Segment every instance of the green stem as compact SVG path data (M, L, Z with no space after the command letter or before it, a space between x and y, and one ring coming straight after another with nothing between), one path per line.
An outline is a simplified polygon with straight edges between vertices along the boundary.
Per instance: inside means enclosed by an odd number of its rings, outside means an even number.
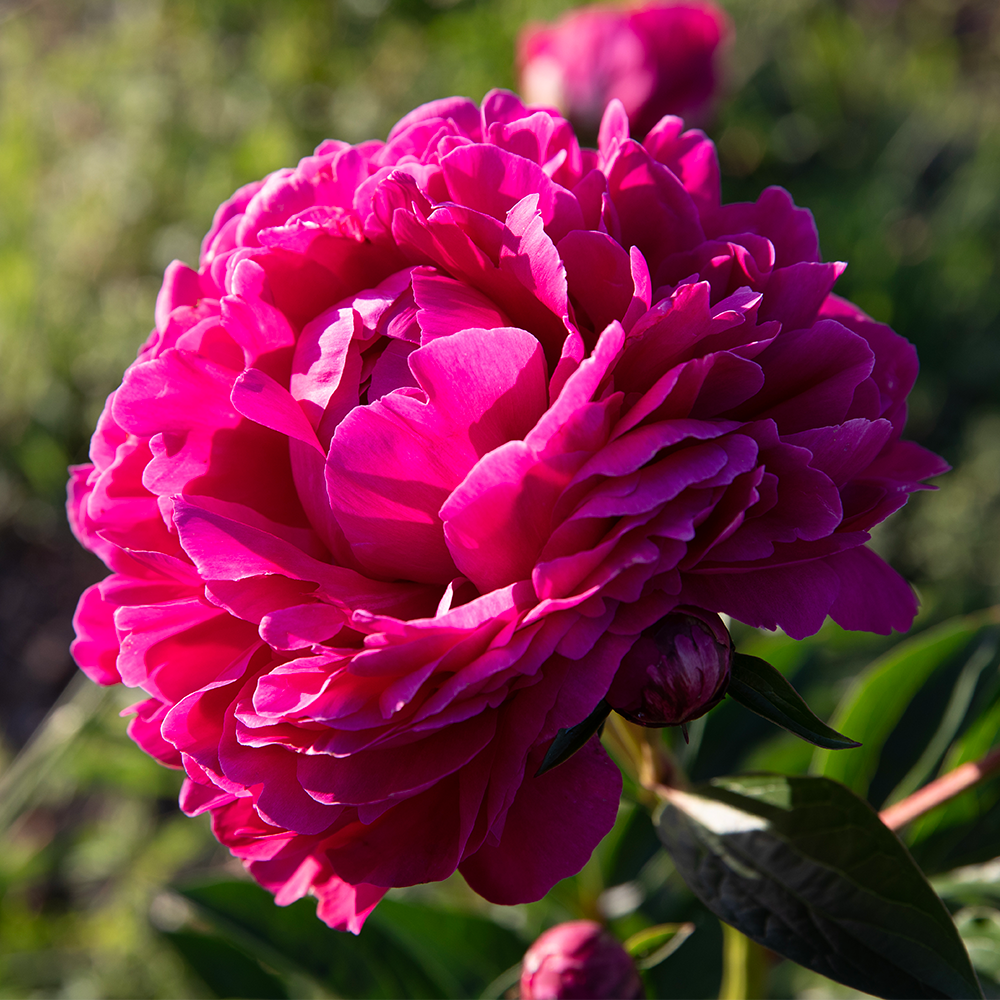
M728 924L722 922L723 938L723 976L718 1000L762 1000L766 995L768 960L765 949Z

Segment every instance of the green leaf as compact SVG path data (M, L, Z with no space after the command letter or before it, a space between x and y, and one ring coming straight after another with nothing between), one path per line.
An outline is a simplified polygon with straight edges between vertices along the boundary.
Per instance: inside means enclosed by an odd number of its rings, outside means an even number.
M918 789L934 776L935 770L962 726L972 704L982 674L993 661L997 650L998 638L992 628L985 635L971 653L954 685L949 701L936 731L927 742L923 752L916 763L885 800L882 807L900 801Z
M996 790L987 785L981 785L967 791L917 819L907 828L905 839L911 847L954 828L963 826L974 827L997 801ZM944 759L940 771L946 773L966 762L982 759L995 744L1000 733L1000 698L980 715L951 747Z
M1000 697L997 697L968 727L961 737L952 744L943 762L942 771L947 772L964 763L981 759L995 746L1000 738Z
M560 729L550 745L542 762L535 775L537 777L565 761L585 745L592 736L600 730L611 710L610 706L603 698L588 717L574 727Z
M1000 904L1000 857L983 864L964 866L931 878L931 884L937 893L945 899L967 904L984 904L989 903Z
M695 926L692 922L660 924L646 928L632 935L623 942L623 947L635 961L638 968L644 971L654 968L676 951L695 931Z
M246 998L250 1000L286 1000L288 993L280 979L261 967L260 963L229 942L220 937L187 930L160 932L176 949L217 998Z
M449 989L449 995L460 998L480 995L491 982L521 960L526 946L514 933L485 918L385 898L369 918L369 922L381 929L409 951L435 979Z
M341 996L364 998L424 997L431 998L449 996L448 990L431 976L417 960L371 919L358 936L332 930L316 917L314 900L302 899L285 908L276 906L270 894L251 882L224 880L180 889L179 893L197 906L199 912L222 934L262 957L276 968L301 970L321 981Z
M499 1000L506 995L508 991L517 986L522 975L522 962L518 961L485 987L483 991L479 994L480 1000Z
M485 918L387 899L381 901L358 936L331 930L316 917L314 901L301 900L287 907L277 907L268 892L249 882L219 881L179 890L213 925L278 968L291 966L324 982L341 995L351 997L465 997L478 995L493 980L521 958L525 946L515 934Z
M953 619L900 643L866 668L851 685L830 721L836 729L850 731L864 746L853 754L834 754L827 750L817 750L813 757L811 772L838 780L860 795L865 795L876 771L883 746L915 694L930 676L959 652L989 619L985 613Z
M1000 911L989 907L969 907L958 912L955 916L956 925L969 952L971 960L978 971L991 979L996 983L1000 983Z
M837 732L817 717L787 679L769 663L759 657L736 653L733 658L728 695L750 710L808 742L831 750L857 748L861 744Z
M739 778L721 778L688 792L673 790L657 818L658 831L687 884L710 910L750 938L816 972L854 988L888 998L982 996L967 954L948 912L906 850L869 805L843 786L826 778L756 775Z

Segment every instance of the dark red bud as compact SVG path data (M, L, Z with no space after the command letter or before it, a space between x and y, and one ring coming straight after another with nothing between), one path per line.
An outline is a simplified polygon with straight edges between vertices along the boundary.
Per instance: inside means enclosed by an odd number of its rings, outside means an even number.
M629 721L646 726L658 727L683 724L700 717L721 701L728 686L733 652L731 639L725 626L717 614L694 608L682 608L666 616L644 632L623 659L607 696L608 703Z
M543 933L528 950L524 957L520 985L520 1000L557 1000L561 998L575 998L595 1000L641 1000L645 995L644 986L633 961L619 942L595 921L579 920L560 924Z

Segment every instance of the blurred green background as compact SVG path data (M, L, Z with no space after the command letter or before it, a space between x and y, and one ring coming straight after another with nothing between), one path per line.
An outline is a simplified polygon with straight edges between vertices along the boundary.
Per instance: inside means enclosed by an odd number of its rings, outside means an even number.
M439 995L419 977L351 986L308 958L257 961L270 932L235 928L233 914L264 904L181 895L169 887L240 874L203 822L181 818L175 804L178 780L131 747L117 714L131 699L74 682L27 754L9 766L73 674L66 649L75 597L103 570L71 541L61 510L67 463L83 461L96 416L149 330L162 268L176 257L192 263L216 205L243 183L296 161L328 135L353 141L379 136L415 104L457 92L478 99L492 86L513 86L513 39L526 21L552 19L570 5L563 0L10 0L0 3L0 764L0 997L110 997L362 995ZM780 183L817 216L824 257L851 263L837 290L915 342L923 362L907 435L944 454L956 469L879 530L875 546L918 586L925 604L917 630L1000 601L1000 10L991 0L725 0L736 27L712 134L720 148L726 201L755 198L766 184ZM503 910L478 902L460 883L400 894L376 931L421 953L406 930L406 906L433 905L480 914L514 937L494 942L499 954L525 945L544 925L581 913L619 914L622 935L656 920L694 918L700 929L657 973L658 996L714 996L718 989L719 929L678 885L641 809L625 804L622 822L591 865L540 904ZM1000 726L994 625L977 619L935 660L935 669L873 749L875 772L858 786L877 806L896 789L990 747ZM842 701L855 674L893 642L826 630L806 644L745 633L742 644L790 672L824 718ZM805 771L813 751L725 705L681 752L696 778L750 766ZM929 873L985 861L1000 852L996 797L983 791L952 816L953 837L926 828L910 843ZM985 959L1000 952L1000 917L994 896L956 895ZM773 996L852 996L788 966L774 974ZM642 887L643 906L629 910L622 885ZM939 753L928 762L923 750L935 731ZM456 996L477 981L457 979ZM342 947L323 937L318 952Z

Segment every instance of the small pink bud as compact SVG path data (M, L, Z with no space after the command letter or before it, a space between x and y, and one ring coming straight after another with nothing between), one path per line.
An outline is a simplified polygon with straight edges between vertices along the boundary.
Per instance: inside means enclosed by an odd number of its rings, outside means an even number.
M655 727L681 725L700 717L722 700L728 687L733 650L729 633L718 615L697 608L682 608L666 616L644 632L623 659L607 696L608 703L628 720L641 725Z
M594 921L579 920L560 924L543 933L525 953L520 984L520 1000L556 1000L560 998L575 998L595 1000L639 1000L645 996L644 986L631 958L619 942Z

